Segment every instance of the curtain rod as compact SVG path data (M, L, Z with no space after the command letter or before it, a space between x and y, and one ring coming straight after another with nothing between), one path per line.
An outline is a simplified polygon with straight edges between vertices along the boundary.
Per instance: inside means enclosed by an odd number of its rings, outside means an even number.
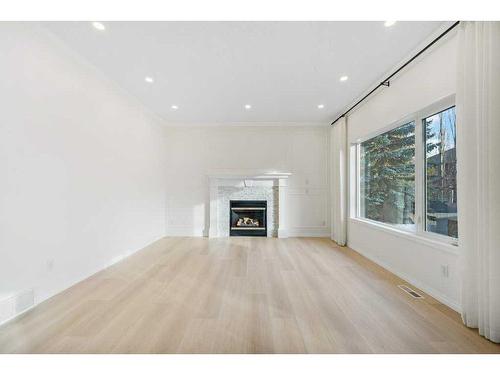
M339 120L347 115L350 111L356 107L367 98L380 87L383 86L390 87L390 79L392 78L403 69L417 58L428 49L443 37L457 26L461 21L457 21L433 40L426 46L410 59L407 61L400 67L380 83L363 97L353 105L341 115L330 124L333 125Z

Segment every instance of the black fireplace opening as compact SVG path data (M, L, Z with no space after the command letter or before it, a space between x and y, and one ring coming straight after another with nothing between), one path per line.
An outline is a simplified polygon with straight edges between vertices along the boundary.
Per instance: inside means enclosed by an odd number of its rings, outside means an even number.
M267 236L267 201L263 200L230 200L230 236Z

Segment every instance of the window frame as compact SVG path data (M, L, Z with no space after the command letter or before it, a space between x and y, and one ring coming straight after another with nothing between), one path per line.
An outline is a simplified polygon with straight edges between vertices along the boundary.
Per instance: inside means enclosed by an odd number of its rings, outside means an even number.
M424 134L425 130L424 123L425 118L429 117L443 111L456 106L454 94L441 99L430 105L410 115L404 117L380 129L354 141L350 146L354 148L355 161L354 178L355 185L354 190L355 201L354 199L355 208L352 212L352 219L382 227L395 232L408 234L432 241L451 245L458 246L458 239L438 233L430 232L426 230L425 216L426 208L426 177L425 168L426 164L425 155L425 138ZM361 147L362 143L375 137L395 129L410 122L414 122L415 126L415 213L416 221L415 230L404 229L390 224L369 219L361 216L361 188L360 183L361 177L360 173Z

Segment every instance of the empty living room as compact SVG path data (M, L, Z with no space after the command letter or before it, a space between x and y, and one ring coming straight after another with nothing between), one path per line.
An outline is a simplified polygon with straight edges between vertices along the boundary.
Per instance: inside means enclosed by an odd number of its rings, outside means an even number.
M0 22L0 368L73 363L61 373L103 371L102 360L126 372L145 371L155 361L161 361L164 371L210 371L216 361L230 372L307 371L321 362L329 374L335 364L369 371L391 362L418 371L464 369L469 360L491 369L500 366L500 24L496 9L459 8L447 14L447 6L424 1L420 13L389 13L389 4L359 10L359 1L336 10L324 4L311 13L304 3L283 10L283 2L256 2L249 11L228 4L225 14L217 4L189 1L169 9L145 7L149 0L114 8L91 1L97 9L49 0L54 6L13 7Z

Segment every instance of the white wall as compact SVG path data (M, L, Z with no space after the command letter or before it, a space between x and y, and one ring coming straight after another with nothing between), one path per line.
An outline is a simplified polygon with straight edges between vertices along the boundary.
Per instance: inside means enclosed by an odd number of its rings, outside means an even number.
M168 151L167 164L168 178L167 235L203 236L208 222L208 184L207 173L215 169L259 169L292 172L289 182L288 224L290 236L329 236L328 181L328 127L277 125L273 126L256 125L252 126L208 126L172 127L168 129L167 146Z
M348 138L349 144L426 107L443 98L455 93L456 89L456 66L457 46L456 35L454 34L441 41L427 53L408 67L393 80L390 87L381 89L367 101L348 116ZM348 245L398 275L455 309L459 309L459 278L457 249L449 245L442 245L427 241L422 241L414 236L385 231L370 224L360 222L351 218L348 224ZM447 265L449 269L449 278L441 276L441 265ZM351 160L350 171L355 170ZM350 186L351 198L354 187Z
M0 177L0 301L24 290L34 288L35 304L125 256L164 236L165 222L165 173L164 128L136 102L103 78L92 67L81 61L49 34L35 25L0 22ZM4 319L10 315L8 311L3 311Z

